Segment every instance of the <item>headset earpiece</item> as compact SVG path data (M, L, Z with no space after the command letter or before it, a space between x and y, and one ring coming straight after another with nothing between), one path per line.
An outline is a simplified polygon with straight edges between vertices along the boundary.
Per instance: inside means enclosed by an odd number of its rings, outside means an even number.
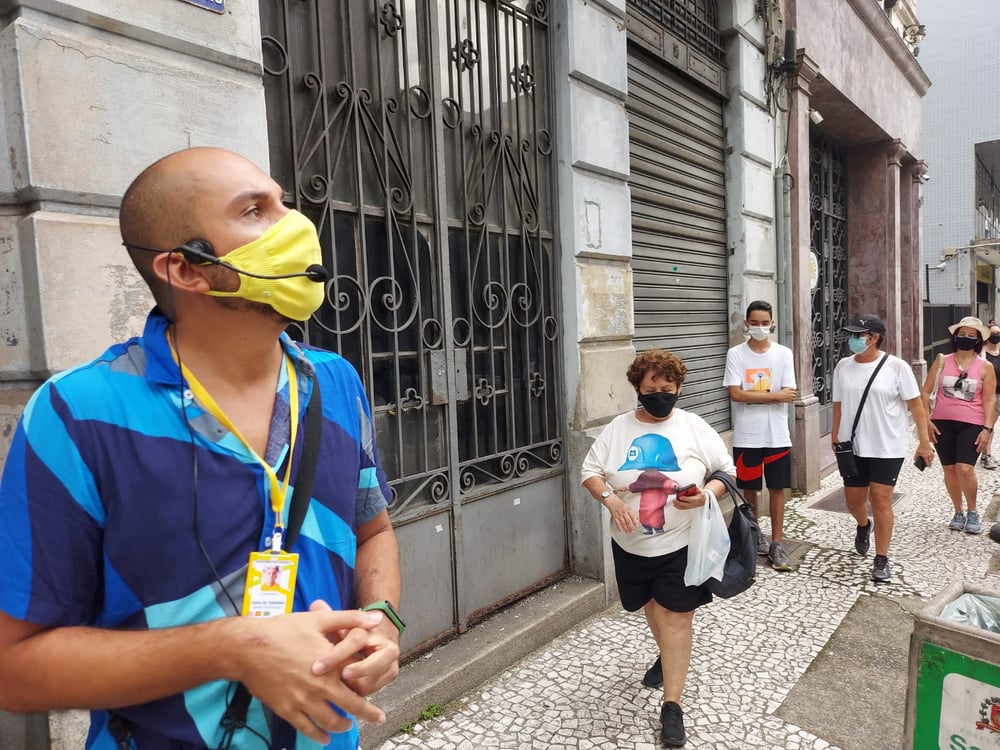
M200 239L193 239L178 247L174 248L174 252L180 253L189 263L196 264L202 264L206 263L217 264L218 260L215 255L212 246L208 241Z

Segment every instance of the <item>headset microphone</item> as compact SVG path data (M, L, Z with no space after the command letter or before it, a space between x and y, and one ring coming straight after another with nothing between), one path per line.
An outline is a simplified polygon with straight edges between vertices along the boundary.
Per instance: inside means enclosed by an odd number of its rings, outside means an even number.
M172 250L146 247L123 242L125 248L159 253L168 252L176 252L182 255L185 259L194 264L202 263L221 266L244 276L266 280L275 280L288 278L305 277L315 282L326 282L330 277L330 273L325 267L319 264L313 264L309 266L302 272L277 275L271 275L259 274L243 270L231 264L221 260L212 253L211 245L203 240L192 240Z
M305 269L305 274L310 280L318 282L324 282L330 278L330 273L324 266L317 264L312 264Z

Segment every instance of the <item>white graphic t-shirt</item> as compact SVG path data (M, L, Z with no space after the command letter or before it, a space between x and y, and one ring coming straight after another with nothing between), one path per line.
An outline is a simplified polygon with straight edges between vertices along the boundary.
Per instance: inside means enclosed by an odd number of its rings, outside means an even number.
M677 490L691 484L701 487L710 473L719 470L735 475L731 456L719 434L697 415L675 408L668 420L657 424L641 423L632 412L621 415L608 424L592 446L583 464L582 482L594 476L603 477L638 516L640 524L632 534L622 534L611 521L611 534L615 542L632 554L648 557L663 555L687 546L693 510L679 510L674 507Z
M787 347L772 341L766 353L755 353L746 342L727 351L724 387L739 386L744 390L777 392L786 387L796 388L796 384L792 351ZM788 424L788 404L781 402L759 404L731 401L734 434L733 447L752 448L774 448L789 447L791 442Z

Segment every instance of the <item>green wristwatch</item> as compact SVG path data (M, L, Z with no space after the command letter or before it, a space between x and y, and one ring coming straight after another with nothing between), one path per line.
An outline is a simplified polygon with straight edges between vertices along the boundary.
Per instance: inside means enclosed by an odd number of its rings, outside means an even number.
M382 611L389 620L398 630L400 635L402 635L406 626L403 619L388 600L381 600L369 604L361 608L362 611L370 611L377 610Z

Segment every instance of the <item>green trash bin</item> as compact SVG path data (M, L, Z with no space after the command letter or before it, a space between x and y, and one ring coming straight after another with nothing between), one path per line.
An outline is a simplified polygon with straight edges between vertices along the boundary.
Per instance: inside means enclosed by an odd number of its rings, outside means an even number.
M943 617L942 612L946 606L966 593L988 597L1000 598L1000 591L956 582L943 591L925 608L916 614L910 647L905 735L908 749L917 750L1000 750L1000 633Z

